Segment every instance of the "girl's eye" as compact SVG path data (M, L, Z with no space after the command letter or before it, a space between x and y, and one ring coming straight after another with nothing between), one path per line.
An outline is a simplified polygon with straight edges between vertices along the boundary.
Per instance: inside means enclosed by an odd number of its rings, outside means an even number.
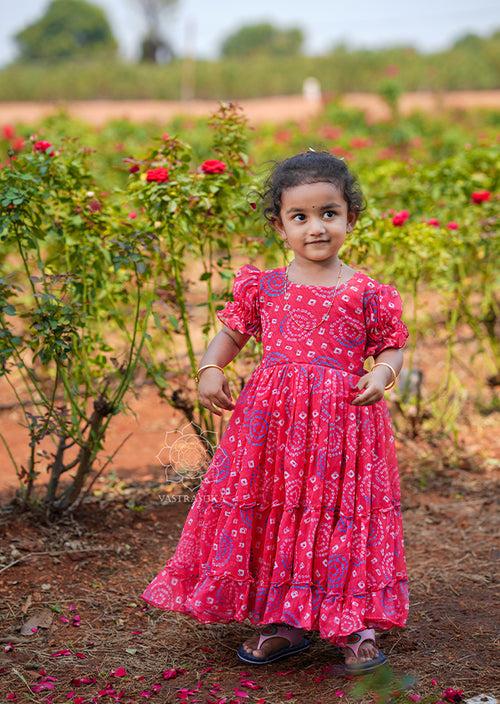
M332 216L336 215L336 211L330 210L326 211L325 210L325 215L327 214L331 214ZM297 217L301 217L301 218L305 217L304 214L299 213L295 215L293 219L295 220ZM300 220L300 222L303 222L303 220ZM327 218L330 219L332 218Z

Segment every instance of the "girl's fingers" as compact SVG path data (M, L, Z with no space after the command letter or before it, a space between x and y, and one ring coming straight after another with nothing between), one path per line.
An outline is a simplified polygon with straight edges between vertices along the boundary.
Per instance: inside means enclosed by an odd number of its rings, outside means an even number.
M231 392L227 378L226 377L223 383L222 388L222 389L225 394L228 398L230 402L232 402L231 393Z
M213 402L212 403L211 401L209 406L207 406L208 410L209 410L219 416L221 416L223 415L222 411L217 408Z
M374 393L366 396L361 397L361 396L356 399L354 405L369 405L376 402L382 398L378 393Z
M378 395L378 391L374 389L370 386L368 386L363 393L354 399L354 405L367 405L376 401L379 400Z
M215 397L214 402L215 402L220 406L228 410L232 410L233 406L233 405L229 398L225 395L223 391L220 391Z
M217 415L222 416L222 411L219 410L215 405L211 399L200 397L200 403L211 412L216 414Z

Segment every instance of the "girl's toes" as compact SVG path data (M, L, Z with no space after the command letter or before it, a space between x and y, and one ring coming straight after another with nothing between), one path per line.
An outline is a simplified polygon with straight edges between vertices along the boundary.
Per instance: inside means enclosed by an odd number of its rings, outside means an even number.
M365 661L370 660L376 657L378 652L377 648L376 648L371 644L366 644L366 646L363 644L360 649L359 656L360 654L360 660L364 662Z
M351 665L364 662L372 659L376 658L379 652L377 647L372 643L363 643L359 648L357 657L355 656L351 649L344 649L344 656L346 664Z
M243 648L246 652L250 654L254 654L254 649L257 647L258 639L254 636L250 638L243 642Z

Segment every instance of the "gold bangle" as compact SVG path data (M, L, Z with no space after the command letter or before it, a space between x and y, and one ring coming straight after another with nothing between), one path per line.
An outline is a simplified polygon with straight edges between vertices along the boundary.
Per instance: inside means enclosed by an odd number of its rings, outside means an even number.
M199 376L201 372L202 371L207 368L211 367L215 367L222 371L223 372L224 371L222 367L216 364L206 364L199 368L195 374L193 376L194 379L198 384L199 380Z
M376 362L372 367L370 371L374 369L376 366L383 365L388 367L391 371L393 375L393 379L392 380L388 385L384 387L384 390L388 390L392 388L395 384L397 379L397 375L394 369L389 363L383 362Z

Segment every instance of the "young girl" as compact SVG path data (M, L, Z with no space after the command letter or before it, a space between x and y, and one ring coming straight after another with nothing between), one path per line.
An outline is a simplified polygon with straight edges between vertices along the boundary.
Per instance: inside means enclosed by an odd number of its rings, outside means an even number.
M140 596L155 607L186 613L203 623L245 621L265 627L238 647L238 658L252 664L268 663L310 647L305 631L318 631L321 638L342 648L347 673L369 672L387 661L375 644L375 632L406 625L409 605L398 470L391 419L384 396L401 370L408 331L401 319L402 303L397 289L350 267L337 256L363 208L361 188L343 161L327 152L310 151L293 156L276 165L267 182L262 211L295 255L289 265L266 270L245 263L236 273L232 299L216 315L225 325L211 342L201 360L197 376L200 402L213 413L233 412L192 505L175 553ZM223 369L253 335L262 345L262 357L234 405ZM375 358L376 365L367 373L362 364L369 355Z

